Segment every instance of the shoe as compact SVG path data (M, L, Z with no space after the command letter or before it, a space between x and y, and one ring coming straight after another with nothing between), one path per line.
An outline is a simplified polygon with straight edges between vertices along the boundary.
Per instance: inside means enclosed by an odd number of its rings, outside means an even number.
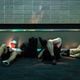
M5 60L1 62L4 63L2 64L7 66L11 64L6 60Z

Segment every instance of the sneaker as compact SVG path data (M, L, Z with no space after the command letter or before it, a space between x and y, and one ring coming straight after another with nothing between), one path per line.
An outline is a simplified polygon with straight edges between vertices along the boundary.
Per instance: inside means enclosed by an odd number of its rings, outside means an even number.
M3 63L3 64L7 66L11 64L6 60L5 60L1 62Z

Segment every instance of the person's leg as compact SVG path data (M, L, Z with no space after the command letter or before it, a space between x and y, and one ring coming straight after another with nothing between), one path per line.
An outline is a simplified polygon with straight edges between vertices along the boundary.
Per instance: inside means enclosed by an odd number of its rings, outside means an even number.
M39 36L39 40L41 45L42 51L39 53L38 58L41 58L42 61L50 60L51 58L51 57L49 50L51 49L48 49L49 44L47 47L47 40L45 40L40 37Z
M79 58L80 56L80 48L78 46L77 48L71 49L70 50L70 56L74 58Z
M53 42L49 41L48 42L47 47L49 52L51 56L52 64L56 64L56 59L54 53L54 47Z
M52 42L48 40L47 47L49 51L51 56L54 56L54 49L53 51L54 47L53 42Z
M6 60L1 61L4 63L2 64L8 65L13 61L16 59L17 55L20 55L15 51L11 53L9 58Z
M80 53L80 49L76 48L72 49L70 49L70 55L74 55L78 53Z
M80 45L78 45L77 49L80 49Z
M2 53L7 53L7 48L6 44L2 44L0 48L0 57L4 54Z
M56 62L60 57L61 48L62 42L61 38L57 38L52 40L50 40L52 39L48 40L48 42L47 46L53 60L52 61L54 65Z
M59 61L61 58L61 46L59 47L54 46L54 54L56 61Z
M73 49L61 49L61 55L63 56L67 56L76 57L74 58L79 57L80 57L80 49L79 48L75 48Z
M15 48L17 49L13 49L15 50L11 52L10 56L7 60L3 60L2 63L6 65L8 65L13 61L16 59L17 55L21 55L22 50L19 48Z
M45 49L43 49L38 55L38 59L41 58Z
M70 56L70 49L63 48L62 50L61 48L61 56Z
M54 39L49 39L47 43L47 46L49 51L52 57L53 55L54 57L54 47L56 46L57 49L61 49L62 42L61 38L58 38Z
M78 54L70 55L70 57L76 58L80 58L80 53L76 53Z

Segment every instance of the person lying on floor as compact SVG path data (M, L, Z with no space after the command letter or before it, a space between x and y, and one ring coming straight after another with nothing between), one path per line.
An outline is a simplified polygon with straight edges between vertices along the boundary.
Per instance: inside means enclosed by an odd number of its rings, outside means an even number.
M65 49L61 49L62 54L60 55L66 56L70 56L74 58L80 58L80 45L76 48Z
M3 54L7 54L10 53L10 55L8 59L4 60L2 60L2 63L5 65L10 65L10 63L16 59L17 55L20 55L22 51L20 48L16 48L17 42L14 40L13 39L10 43L10 47L9 48L6 44L2 44L0 48L0 56L1 58Z
M43 50L39 53L38 58L40 58L44 53L48 54L46 53L50 54L51 58L52 64L56 64L57 61L61 58L60 54L62 45L62 39L58 37L58 38L53 39L43 40L43 39L39 37L39 40L43 48Z

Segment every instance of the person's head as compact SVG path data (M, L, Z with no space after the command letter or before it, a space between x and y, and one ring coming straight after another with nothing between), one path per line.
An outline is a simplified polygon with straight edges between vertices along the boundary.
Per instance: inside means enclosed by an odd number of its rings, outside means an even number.
M16 48L17 44L17 41L16 40L12 40L10 43L10 47L12 48Z

